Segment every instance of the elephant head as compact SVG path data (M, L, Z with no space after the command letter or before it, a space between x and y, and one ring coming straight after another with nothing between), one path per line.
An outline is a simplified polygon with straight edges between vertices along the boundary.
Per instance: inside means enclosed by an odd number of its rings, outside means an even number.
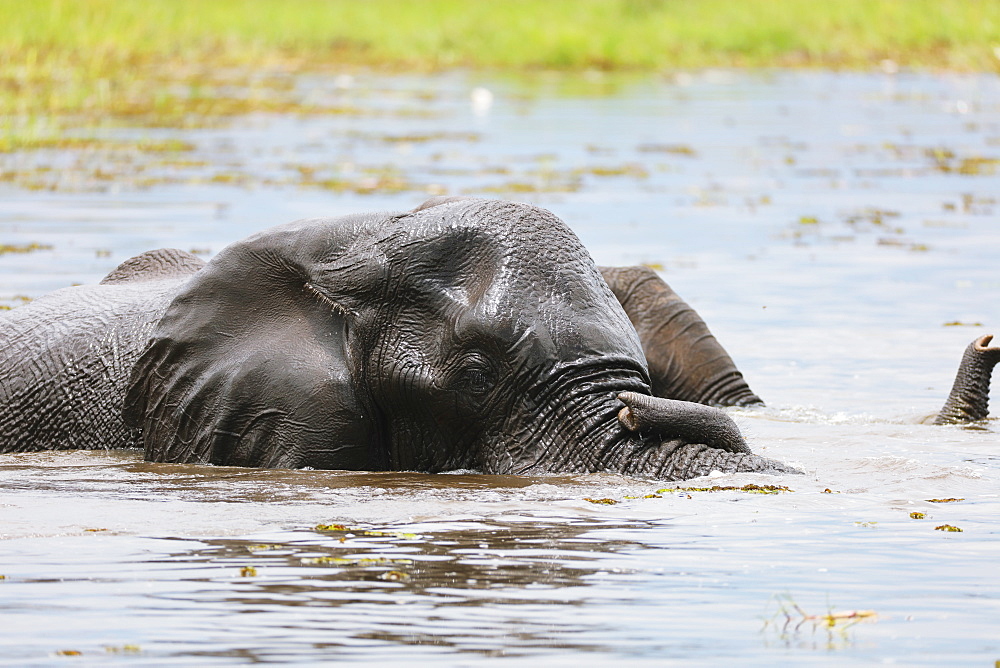
M490 473L617 471L661 477L688 477L712 470L782 470L780 465L754 456L740 443L711 443L715 416L701 406L689 414L684 402L650 407L650 383L643 351L634 327L576 236L552 213L525 204L442 197L410 212L296 221L261 233L228 247L197 273L171 303L133 371L125 404L126 423L138 431L148 460L253 466L436 471L471 467ZM619 417L623 399L631 408Z

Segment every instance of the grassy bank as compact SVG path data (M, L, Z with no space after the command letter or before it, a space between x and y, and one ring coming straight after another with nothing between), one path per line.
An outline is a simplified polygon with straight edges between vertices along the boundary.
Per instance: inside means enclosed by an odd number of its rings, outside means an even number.
M1000 4L994 0L748 0L508 0L172 0L3 0L0 43L5 61L24 60L33 64L51 61L71 65L183 60L248 65L275 59L423 69L456 66L496 68L683 68L710 66L770 66L807 65L864 68L888 58L908 66L997 70L1000 44Z
M220 106L200 86L247 73L333 71L362 67L427 70L441 68L664 70L713 66L738 67L805 66L846 68L907 67L984 71L1000 71L1000 1L991 0L743 0L502 0L185 0L0 0L0 115L6 118L79 114L117 117L240 114L246 101L230 99ZM272 95L262 95L252 108L283 112Z

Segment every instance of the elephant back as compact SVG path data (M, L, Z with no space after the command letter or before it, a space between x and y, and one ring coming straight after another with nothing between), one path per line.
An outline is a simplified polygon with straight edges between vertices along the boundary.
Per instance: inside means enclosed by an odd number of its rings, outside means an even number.
M128 376L158 319L184 278L159 281L70 287L55 292L9 312L0 321L0 453L60 449L98 449L130 447L135 444L120 415Z

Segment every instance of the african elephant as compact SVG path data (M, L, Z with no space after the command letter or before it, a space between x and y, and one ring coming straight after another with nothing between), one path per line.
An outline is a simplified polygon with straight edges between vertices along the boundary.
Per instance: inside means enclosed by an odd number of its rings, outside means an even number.
M143 447L147 460L248 466L431 471L470 468L496 474L606 471L680 480L714 471L794 472L793 468L752 454L728 415L705 404L748 405L760 402L699 317L650 271L634 268L598 270L575 235L550 212L520 203L437 197L412 211L298 221L270 229L227 247L208 263L176 250L151 251L125 262L97 286L66 288L0 317L0 451L76 448Z

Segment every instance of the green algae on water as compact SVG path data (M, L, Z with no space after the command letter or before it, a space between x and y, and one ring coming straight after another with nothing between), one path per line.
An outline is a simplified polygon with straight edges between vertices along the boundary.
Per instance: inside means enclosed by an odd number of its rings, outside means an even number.
M119 646L105 646L105 651L111 654L138 654L142 652L141 646L133 644L127 644Z
M657 490L657 494L681 492L711 492L734 491L758 494L777 494L795 491L785 486L775 485L764 485L749 484L741 486L722 486L700 487L685 487L665 488Z
M408 565L413 563L412 559L379 557L371 558L349 558L330 556L321 556L319 557L306 557L300 558L300 563L308 565L330 565L353 566L372 566L390 564L399 564Z
M935 526L935 530L949 532L964 532L961 528L948 524L944 524L936 527Z
M364 529L360 528L352 527L342 524L319 524L313 527L313 531L324 532L334 532L349 533L356 536L400 538L410 540L418 538L417 534L405 532L396 532Z
M0 244L0 255L9 254L22 254L45 250L52 250L52 245L33 242L32 243L21 245Z

